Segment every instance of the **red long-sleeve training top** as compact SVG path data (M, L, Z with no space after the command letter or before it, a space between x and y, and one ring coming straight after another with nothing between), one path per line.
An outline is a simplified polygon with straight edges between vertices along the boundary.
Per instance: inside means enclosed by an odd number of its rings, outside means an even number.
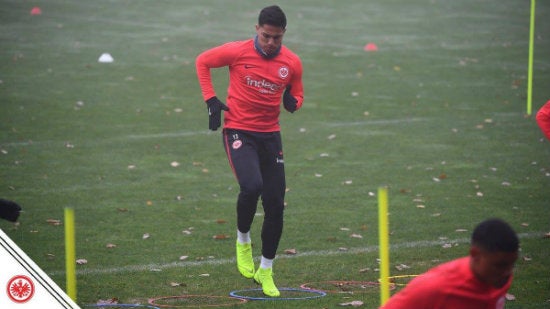
M412 280L406 287L390 298L386 304L381 309L496 309L504 309L506 300L505 296L512 283L512 277L510 277L504 286L500 288L496 288L480 281L470 269L470 257L463 257L437 266Z
M263 58L254 48L254 39L242 41L230 42L202 52L196 59L196 70L203 97L205 101L217 95L212 84L210 69L227 66L229 70L229 83L226 101L229 111L224 112L224 128L238 129L259 132L275 132L280 130L279 118L282 96L287 86L291 85L291 94L297 101L297 109L301 108L303 101L302 64L298 56L283 45L278 55L270 59Z

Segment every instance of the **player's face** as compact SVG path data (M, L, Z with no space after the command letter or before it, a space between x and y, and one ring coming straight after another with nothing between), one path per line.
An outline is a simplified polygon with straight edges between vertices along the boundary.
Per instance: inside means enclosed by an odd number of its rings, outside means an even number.
M504 286L508 281L513 272L513 268L518 257L518 252L486 252L488 251L478 249L478 252L472 254L472 269L477 277L482 281L493 286L493 287L500 288Z
M258 37L258 42L260 46L265 53L269 55L273 54L277 49L281 46L283 37L286 29L265 24L261 26L256 25L256 30Z

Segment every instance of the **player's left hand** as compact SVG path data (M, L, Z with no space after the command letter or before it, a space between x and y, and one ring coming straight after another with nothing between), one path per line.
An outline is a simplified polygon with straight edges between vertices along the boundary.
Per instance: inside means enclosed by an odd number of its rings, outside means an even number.
M293 113L297 108L297 102L296 98L293 97L290 92L291 88L290 84L289 86L287 86L283 95L283 104L285 109L291 113Z

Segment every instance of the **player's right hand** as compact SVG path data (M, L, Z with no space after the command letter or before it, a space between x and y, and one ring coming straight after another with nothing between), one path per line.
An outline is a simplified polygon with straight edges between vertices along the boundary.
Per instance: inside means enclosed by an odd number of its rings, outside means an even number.
M209 119L209 129L213 131L216 131L221 125L221 112L222 110L227 111L230 109L215 96L206 101L208 109Z

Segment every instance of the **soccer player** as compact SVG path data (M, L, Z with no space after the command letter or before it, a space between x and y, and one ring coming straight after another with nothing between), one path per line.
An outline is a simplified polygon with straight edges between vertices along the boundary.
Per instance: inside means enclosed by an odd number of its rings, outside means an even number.
M279 6L269 6L262 9L259 14L255 37L247 40L226 43L202 52L196 59L196 70L203 97L207 104L209 116L209 129L216 131L221 125L221 114L224 110L224 123L222 133L223 143L230 166L239 184L240 190L237 200L237 231L236 252L237 268L244 277L253 279L262 286L263 293L273 298L281 295L273 280L272 266L283 230L284 201L286 186L282 144L279 121L281 103L288 112L293 113L301 107L303 101L302 64L298 56L281 43L286 30L286 16ZM261 262L256 272L253 259L250 230L257 208L260 196L265 213L261 233ZM217 98L211 79L211 68L229 67L229 86L225 105Z
M542 108L537 112L536 117L537 122L540 128L547 138L550 140L550 99Z
M382 309L433 309L437 308L454 309L503 309L506 301L505 296L512 282L512 276L514 265L518 257L519 241L515 232L507 223L499 219L490 219L480 223L475 229L472 235L469 256L457 259L437 266L412 280L407 286L389 299Z

